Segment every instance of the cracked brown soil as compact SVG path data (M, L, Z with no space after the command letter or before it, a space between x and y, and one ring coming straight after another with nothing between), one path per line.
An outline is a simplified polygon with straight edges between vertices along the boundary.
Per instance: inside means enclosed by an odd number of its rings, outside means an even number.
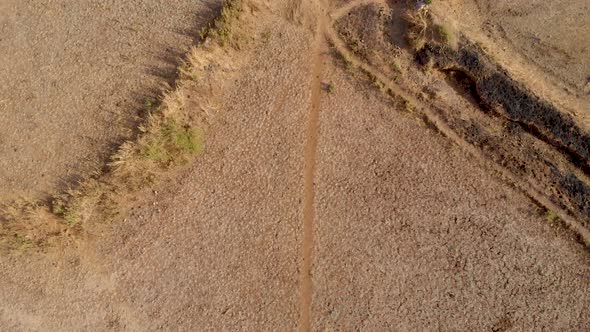
M43 254L15 254L0 257L0 326L2 330L45 331L83 330L102 331L200 330L205 331L355 331L542 330L585 331L590 329L590 255L571 232L539 215L537 205L520 190L499 179L485 160L420 122L356 74L348 73L323 45L329 38L336 47L342 43L318 17L324 7L313 1L262 1L256 14L256 38L269 30L268 38L257 38L243 56L247 64L235 68L234 80L228 82L218 113L212 117L204 153L182 170L140 196L127 214L111 225L87 229L89 238L77 245L66 245ZM384 82L398 94L413 96L384 77ZM332 93L321 89L326 83L334 87Z

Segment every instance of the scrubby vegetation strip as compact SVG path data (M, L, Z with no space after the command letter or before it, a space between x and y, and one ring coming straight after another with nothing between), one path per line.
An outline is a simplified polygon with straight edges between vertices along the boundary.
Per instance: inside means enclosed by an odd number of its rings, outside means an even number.
M24 200L0 205L0 249L21 251L35 248L42 250L56 234L80 234L89 220L110 221L120 214L125 197L133 195L157 182L161 174L169 172L190 161L203 150L207 119L211 115L206 106L215 97L213 92L199 91L200 105L192 104L189 109L186 96L188 88L192 91L211 83L202 81L206 78L211 79L210 68L229 58L230 51L242 48L245 43L246 29L239 24L246 5L245 0L228 0L224 4L218 17L201 32L202 42L193 48L179 68L179 77L173 88L164 91L158 105L156 101L150 100L146 105L147 117L136 140L125 142L112 157L112 160L103 172L97 172L80 183L76 189L57 195L47 202L28 201ZM194 114L199 108L204 114Z

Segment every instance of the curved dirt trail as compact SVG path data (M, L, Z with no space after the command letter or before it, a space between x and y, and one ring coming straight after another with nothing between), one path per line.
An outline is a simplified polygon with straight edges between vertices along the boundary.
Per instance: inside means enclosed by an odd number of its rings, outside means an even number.
M354 9L362 5L365 5L375 3L381 3L384 1L382 0L354 0L332 11L329 16L330 16L332 23L335 21L351 12Z
M359 6L369 3L381 3L381 0L365 1L356 1L336 11L338 13L326 29L325 33L328 39L337 51L341 54L356 67L361 69L373 76L383 84L384 88L390 95L400 97L416 107L418 111L423 113L426 118L434 125L437 130L467 152L484 161L488 160L478 148L466 142L441 119L436 113L435 109L418 98L410 91L404 88L398 83L394 82L377 69L363 61L351 52L335 30L332 25L338 17L342 17ZM580 222L573 218L561 207L553 203L543 194L543 190L533 183L519 178L507 170L495 163L485 163L494 171L499 173L506 179L515 184L528 195L549 209L556 212L563 221L573 230L578 233L582 240L586 245L590 245L590 232Z

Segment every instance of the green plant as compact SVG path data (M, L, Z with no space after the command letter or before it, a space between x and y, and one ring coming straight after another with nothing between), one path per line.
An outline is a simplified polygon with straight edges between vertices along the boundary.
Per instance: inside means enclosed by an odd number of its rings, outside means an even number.
M243 8L242 0L228 0L222 8L220 16L214 21L200 31L200 36L202 40L209 38L217 39L221 45L224 46L229 44L239 48L239 44L237 44L237 38L235 35L235 24L238 20Z
M158 162L165 165L179 163L183 162L187 156L196 154L202 152L202 132L187 125L179 125L173 120L168 120L162 127L158 133L149 139L143 147L143 156L147 159Z
M73 206L69 206L67 202L61 198L60 199L56 199L52 202L51 207L51 211L57 216L63 219L68 227L72 227L76 225L79 219L79 215L76 210Z
M144 106L147 111L150 112L152 111L155 104L155 102L153 100L148 98L144 102Z
M437 25L436 30L440 39L443 43L448 44L450 43L452 38L450 30L446 27L442 25Z
M331 94L332 93L335 91L335 87L333 83L328 83L326 86L326 91Z
M424 3L428 5L431 5L432 4L432 0L425 0Z
M559 217L556 212L555 212L551 210L547 210L545 214L545 217L547 221L551 222L555 222L560 219L559 218Z
M17 249L22 250L27 250L33 247L33 241L27 237L21 234L17 233L15 234L14 235L14 245Z
M67 226L71 228L72 227L76 226L79 222L80 217L77 212L76 213L74 209L68 209L68 212L64 215L64 219L66 223Z

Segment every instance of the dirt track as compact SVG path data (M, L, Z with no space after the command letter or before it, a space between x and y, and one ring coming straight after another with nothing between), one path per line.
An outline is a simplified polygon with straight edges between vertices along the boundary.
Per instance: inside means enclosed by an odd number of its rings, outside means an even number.
M187 168L138 200L128 216L97 237L97 242L84 247L80 255L69 248L48 256L1 257L0 261L0 327L15 330L154 330L163 329L248 331L321 330L333 331L516 330L553 330L584 331L590 328L586 310L590 304L590 256L569 232L544 220L528 197L491 175L486 165L406 113L391 107L391 100L342 68L329 51L317 47L324 42L318 31L315 3L300 2L296 7L272 1L257 14L258 33L271 31L267 42L258 38L249 61L227 88L220 113L212 122L205 153ZM328 83L335 87L330 94L322 88Z

